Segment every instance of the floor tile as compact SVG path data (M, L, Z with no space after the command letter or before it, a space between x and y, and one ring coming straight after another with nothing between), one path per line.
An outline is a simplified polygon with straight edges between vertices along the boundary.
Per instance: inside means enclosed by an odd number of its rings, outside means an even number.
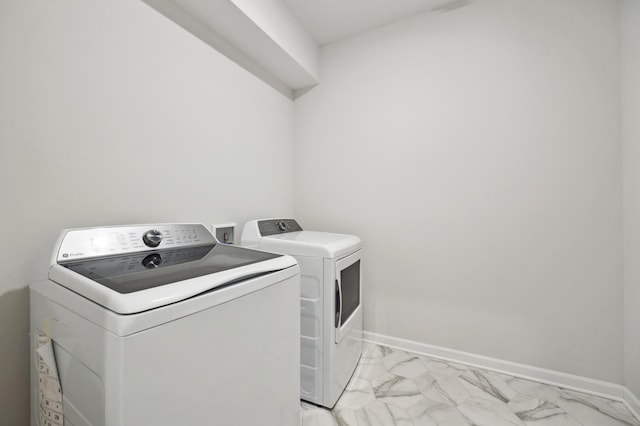
M532 396L546 401L555 402L560 396L562 390L556 387L524 379L514 377L505 382L515 391L519 394Z
M371 382L375 398L387 404L401 408L407 408L424 398L414 381L406 378L389 373Z
M437 422L437 425L458 426L474 426L471 421L464 416L456 407L441 407L436 409L435 409L430 412L430 417Z
M471 396L470 392L466 389L458 377L433 372L432 375L439 386L455 405L462 403Z
M427 399L423 399L406 410L415 426L438 426L437 422L431 415L431 413L441 410L452 408L450 405L440 402Z
M556 404L581 423L585 425L612 426L639 426L640 422L629 413L622 413L618 409L611 406L612 401L571 391L563 391Z
M476 395L481 396L489 395L503 402L508 402L517 395L517 392L510 387L502 378L492 372L477 370L470 370L459 376L463 383L468 383L480 389L486 395Z
M432 372L454 376L458 376L468 370L467 368L463 368L455 364L449 363L443 361L427 358L422 357L423 362L429 371Z
M306 402L301 403L303 426L640 426L639 422L622 403L519 378L409 353L365 342L362 356L353 378L333 410L329 410Z
M446 393L440 386L429 372L425 374L414 379L413 380L416 385L426 399L439 402L448 405L455 405L455 403Z
M415 378L427 372L427 369L422 360L419 356L398 351L383 358L383 363L388 372L400 376L407 378Z
M490 400L478 397L471 397L457 407L464 416L472 421L474 425L481 426L525 426L523 422L509 409L505 403Z
M355 377L347 387L336 405L339 408L346 408L352 410L356 410L376 400L376 397L370 383L366 380Z
M550 402L531 397L519 395L510 401L507 405L526 425L538 425L553 426L557 425L576 426L581 426L578 422L561 408Z
M392 406L378 400L373 402L362 408L356 412L356 418L359 426L413 426L413 422L406 411L400 408Z
M366 358L362 357L358 366L353 376L363 379L371 380L376 379L388 373L388 372L384 365L383 361L381 357L375 358Z

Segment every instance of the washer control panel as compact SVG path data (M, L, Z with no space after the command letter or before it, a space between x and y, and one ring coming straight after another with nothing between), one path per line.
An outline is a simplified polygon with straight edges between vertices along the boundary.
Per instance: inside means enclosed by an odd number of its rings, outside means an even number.
M149 225L119 226L68 230L63 232L56 259L56 263L63 263L76 260L169 248L177 248L210 244L215 244L215 238L203 224L151 224Z
M293 232L302 231L301 226L293 219L270 219L268 220L264 220L258 221L258 226L261 236L266 236L286 233Z

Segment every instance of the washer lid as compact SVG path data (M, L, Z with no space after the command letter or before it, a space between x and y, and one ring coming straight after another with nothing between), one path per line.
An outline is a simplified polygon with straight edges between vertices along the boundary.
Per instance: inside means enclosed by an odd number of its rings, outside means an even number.
M361 248L362 244L361 239L352 235L310 231L298 231L262 237L259 242L258 247L263 250L292 255L307 256L314 256L328 258L337 258L342 257Z
M247 279L285 269L296 265L295 260L290 257L222 244L206 245L140 252L61 263L52 266L49 275L51 280L117 313L128 314L141 312L184 300L197 295L234 284Z

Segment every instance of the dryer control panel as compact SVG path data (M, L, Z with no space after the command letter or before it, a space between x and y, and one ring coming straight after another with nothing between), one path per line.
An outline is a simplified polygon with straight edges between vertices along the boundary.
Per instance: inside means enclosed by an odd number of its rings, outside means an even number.
M261 236L266 236L286 233L291 232L297 232L303 230L299 224L293 219L271 219L267 220L262 220L258 221L258 226Z

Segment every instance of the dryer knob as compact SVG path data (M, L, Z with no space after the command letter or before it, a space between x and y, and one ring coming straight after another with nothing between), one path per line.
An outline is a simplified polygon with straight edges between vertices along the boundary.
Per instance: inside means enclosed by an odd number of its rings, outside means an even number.
M279 230L285 232L287 228L287 223L283 221L281 221L277 223L277 225Z
M158 247L160 244L163 238L162 233L159 231L154 229L148 231L143 234L143 242L149 247Z

